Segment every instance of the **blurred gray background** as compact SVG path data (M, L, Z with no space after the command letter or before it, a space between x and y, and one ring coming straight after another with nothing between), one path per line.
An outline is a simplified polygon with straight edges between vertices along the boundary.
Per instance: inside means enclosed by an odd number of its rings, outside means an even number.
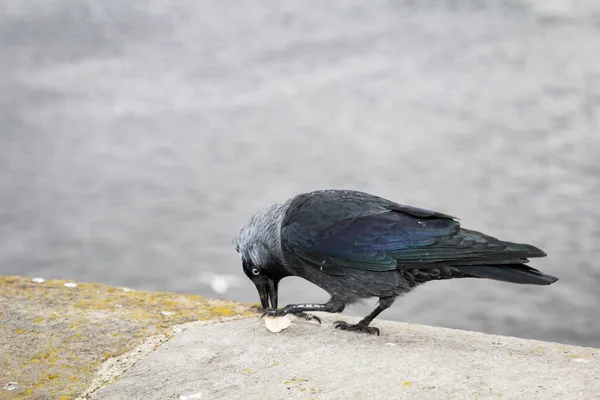
M268 204L310 190L335 187L364 190L407 204L434 209L460 217L464 226L509 240L527 242L543 248L550 256L531 264L561 279L548 288L469 280L430 283L397 302L383 318L600 347L600 129L600 7L592 1L293 1L23 0L0 1L0 273L98 282L141 289L184 292L245 301L259 301L254 288L243 274L232 241L250 216ZM283 281L281 303L326 301L325 292L296 277ZM351 315L365 314L374 303L350 308Z

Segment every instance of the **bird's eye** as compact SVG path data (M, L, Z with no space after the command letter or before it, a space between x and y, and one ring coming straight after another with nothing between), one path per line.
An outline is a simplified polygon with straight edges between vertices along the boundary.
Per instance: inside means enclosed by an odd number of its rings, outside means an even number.
M254 268L253 270L252 268L252 273L255 275L259 275L260 271L256 268Z

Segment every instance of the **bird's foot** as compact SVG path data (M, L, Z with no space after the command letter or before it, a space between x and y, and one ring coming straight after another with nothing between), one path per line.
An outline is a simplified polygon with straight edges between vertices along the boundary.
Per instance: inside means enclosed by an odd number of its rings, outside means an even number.
M362 332L364 333L380 335L380 331L379 328L369 326L361 323L355 324L350 324L344 321L335 321L334 324L336 329L348 331Z
M302 318L309 321L314 320L321 324L321 319L315 315L303 312L296 312L291 314L294 315L300 318Z
M309 321L314 320L321 323L320 318L314 315L305 312L299 311L288 311L285 307L281 309L275 309L277 310L271 309L263 310L264 312L261 317L267 316L276 317L281 317L290 314Z
M254 312L260 313L265 311L261 306L257 305L254 305L250 307L250 310Z

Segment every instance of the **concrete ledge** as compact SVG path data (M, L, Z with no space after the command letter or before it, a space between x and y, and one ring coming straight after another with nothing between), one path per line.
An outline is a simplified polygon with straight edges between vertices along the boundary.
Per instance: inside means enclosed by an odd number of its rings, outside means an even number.
M257 314L250 311L250 306L227 301L214 300L199 296L181 294L140 292L122 288L55 280L35 283L29 278L0 276L0 398L7 399L27 398L36 399L72 399L78 395L92 392L156 347L173 335L179 325L186 322L199 320L214 321L226 318L239 318ZM99 369L103 362L117 358L127 353L112 369L106 365ZM135 355L127 352L136 348Z
M332 322L338 319L355 322L358 318L320 314L324 324L295 319L289 328L276 335L268 331L248 305L177 294L137 292L93 284L79 284L75 287L65 286L65 281L34 283L28 278L0 277L0 303L3 318L0 325L0 398L117 400L122 399L276 399L289 398L336 399L600 399L600 350L595 349L449 329L385 321L374 323L383 331L380 337L334 330Z
M117 400L124 399L272 399L295 398L319 399L600 399L600 350L448 329L384 321L374 324L383 330L380 337L334 330L332 323L336 319L358 322L357 318L319 315L323 317L323 325L302 320L293 321L291 327L277 335L267 331L263 322L255 318L202 326L189 326L139 362L116 381L93 394L90 399Z

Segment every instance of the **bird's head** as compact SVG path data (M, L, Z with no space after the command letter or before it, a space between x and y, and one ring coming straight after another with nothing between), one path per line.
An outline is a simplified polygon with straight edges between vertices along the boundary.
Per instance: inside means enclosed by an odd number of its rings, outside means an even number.
M278 285L282 277L277 266L272 264L260 265L254 264L252 260L244 260L242 257L242 262L243 270L246 275L254 284L258 292L261 303L263 309L277 309L278 305Z
M280 242L280 232L281 220L283 216L282 205L276 204L253 216L241 231L236 243L236 250L240 256L244 273L254 284L258 292L263 309L277 309L278 303L278 285L281 279L289 275L284 263Z

